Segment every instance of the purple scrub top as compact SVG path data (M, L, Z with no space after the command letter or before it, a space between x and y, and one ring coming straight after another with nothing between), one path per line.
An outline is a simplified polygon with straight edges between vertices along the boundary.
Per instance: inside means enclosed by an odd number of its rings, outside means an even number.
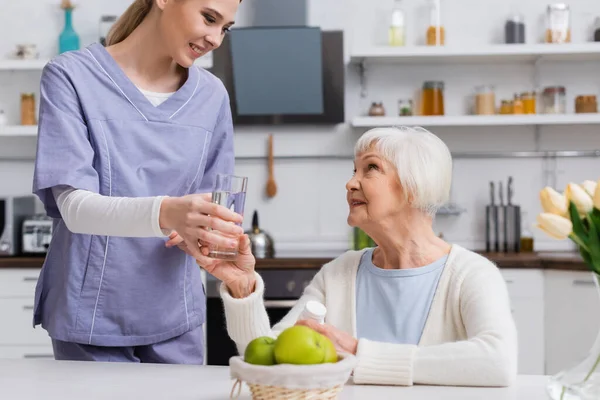
M62 220L51 192L52 186L67 185L108 196L140 197L165 195L175 196L212 191L217 173L232 173L234 166L233 131L228 94L220 80L202 68L191 67L186 81L180 89L158 107L153 106L127 77L103 46L95 44L81 50L61 54L45 66L42 74L38 142L32 191L41 199L49 216L54 217L54 234L35 292L34 326L41 323L52 338L63 341L105 346L132 346L152 344L175 337L200 326L206 319L206 302L199 269L194 260L178 248L165 248L165 238L130 238L70 233Z

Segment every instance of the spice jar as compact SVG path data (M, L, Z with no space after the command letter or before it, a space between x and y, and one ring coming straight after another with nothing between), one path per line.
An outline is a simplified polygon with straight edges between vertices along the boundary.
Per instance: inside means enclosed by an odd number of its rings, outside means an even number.
M35 112L35 98L33 93L23 93L21 96L21 125L37 125L36 119Z
M385 114L385 110L382 103L373 102L368 112L369 116L384 116Z
M505 24L505 44L525 44L525 20L523 15L519 14L515 14L508 18Z
M499 113L504 115L513 113L512 106L512 101L508 100L502 100L501 102L500 111Z
M475 114L480 115L492 115L496 114L495 101L495 96L494 87L489 85L484 85L476 87L475 102Z
M523 104L523 113L526 114L535 114L536 112L536 96L535 92L525 92L521 94L521 100Z
M422 98L422 104L421 106L422 110L421 115L428 116L439 116L444 115L444 98L443 94L444 88L444 82L438 81L427 81L423 83Z
M543 90L542 95L543 113L548 114L566 113L566 92L564 86L553 86L551 87L547 87Z
M554 4L548 5L546 19L546 30L545 41L548 43L569 43L571 40L570 13L569 6L563 3Z
M512 105L514 106L512 108L513 114L524 114L524 104L522 99L520 95L515 93L514 97Z
M597 100L595 95L581 95L576 97L575 102L575 113L597 113Z
M408 99L410 100L399 100L398 104L399 110L399 116L412 116L413 114L413 107L412 100Z
M445 32L444 28L441 24L441 20L440 7L439 0L432 0L432 4L430 6L430 22L426 32L426 44L429 46L441 46L445 44Z

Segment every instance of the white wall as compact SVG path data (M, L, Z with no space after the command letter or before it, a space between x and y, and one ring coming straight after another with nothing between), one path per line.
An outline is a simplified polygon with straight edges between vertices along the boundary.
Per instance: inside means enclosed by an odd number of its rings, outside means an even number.
M275 199L266 199L263 192L266 181L266 161L241 160L237 165L237 172L251 177L246 211L249 217L256 208L260 214L261 225L274 235L280 254L306 250L306 256L321 250L339 252L347 248L350 231L346 224L345 183L352 171L351 160L324 159L320 160L275 160L275 176L279 190ZM559 187L570 181L600 177L600 159L559 159L554 167L538 159L508 159L459 159L455 161L453 201L469 210L460 217L440 217L436 222L436 230L443 233L447 240L478 249L484 246L484 217L488 194L488 180L506 180L510 174L515 178L515 202L522 205L531 221L539 211L537 191L555 178ZM425 79L438 79L446 81L446 114L464 114L467 97L478 84L496 84L498 97L507 97L513 93L533 89L533 66L505 64L482 67L471 65L369 65L367 72L368 95L361 99L356 67L348 66L346 94L347 120L364 113L371 101L383 101L389 113L395 112L397 99L410 97ZM597 127L545 127L541 129L539 143L535 141L534 127L492 127L488 128L438 128L433 130L456 152L470 151L600 149L600 134ZM532 44L542 33L546 1L532 0L501 2L486 0L454 0L450 2L443 1L443 23L447 29L447 46L475 46L500 41L505 17L512 7L518 7L527 17L527 38ZM275 134L275 155L350 155L353 143L362 132L343 124L335 127L238 127L236 138L237 153L241 156L265 155L268 133ZM386 34L385 10L393 5L392 0L310 0L309 24L328 29L346 29L346 46L348 50L380 43ZM62 25L62 16L55 0L21 0L8 2L0 15L0 55L5 55L21 42L37 43L44 57L56 53L56 41ZM0 194L25 193L30 192L32 162L1 161L1 157L34 156L35 140L31 138L14 139L0 139ZM561 63L540 66L540 85L561 84L567 86L569 112L573 107L573 98L579 94L598 94L598 63ZM125 0L88 1L79 3L74 15L76 29L84 45L96 40L100 14L121 13L129 2ZM13 122L18 120L18 99L20 91L37 91L39 72L15 73L0 72L0 106L7 110ZM593 0L572 0L574 42L586 40L594 16L600 16L600 2ZM404 0L408 16L408 40L411 45L421 40L424 29L422 1ZM568 242L557 243L536 232L537 249L572 248ZM243 26L249 18L252 1L242 3L238 23Z

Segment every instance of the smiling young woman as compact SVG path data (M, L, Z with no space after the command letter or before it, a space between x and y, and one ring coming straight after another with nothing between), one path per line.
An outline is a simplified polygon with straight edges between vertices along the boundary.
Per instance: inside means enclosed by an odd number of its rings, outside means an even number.
M234 22L240 0L136 0L114 25L106 48L97 43L56 57L44 69L41 82L40 119L33 189L55 221L55 230L36 290L34 320L50 333L56 359L203 364L204 292L196 259L205 259L198 246L199 241L225 246L239 246L246 262L253 262L247 240L232 241L205 227L230 235L243 235L242 229L231 222L240 222L242 217L223 207L216 207L203 194L211 191L218 173L232 173L234 164L233 129L228 95L220 80L208 72L193 65L197 58L218 47ZM166 246L167 236L176 234L183 242L181 248Z

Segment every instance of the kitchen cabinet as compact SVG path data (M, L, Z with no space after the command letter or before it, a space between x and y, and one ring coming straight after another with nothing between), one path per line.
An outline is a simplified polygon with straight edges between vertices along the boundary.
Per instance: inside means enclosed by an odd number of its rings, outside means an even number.
M12 269L0 269L0 315L3 321L0 333L0 358L54 358L50 339L46 331L39 327L33 329L32 325L35 288L40 270L36 269Z
M600 330L600 316L598 312L600 305L600 299L592 277L591 272L569 271L556 271L546 271L545 278L546 297L545 302L546 364L546 373L552 375L577 363L587 356Z
M511 304L511 309L517 330L519 351L518 360L518 374L544 374L545 366L544 325L544 271L539 269L502 269L501 272L506 282Z

